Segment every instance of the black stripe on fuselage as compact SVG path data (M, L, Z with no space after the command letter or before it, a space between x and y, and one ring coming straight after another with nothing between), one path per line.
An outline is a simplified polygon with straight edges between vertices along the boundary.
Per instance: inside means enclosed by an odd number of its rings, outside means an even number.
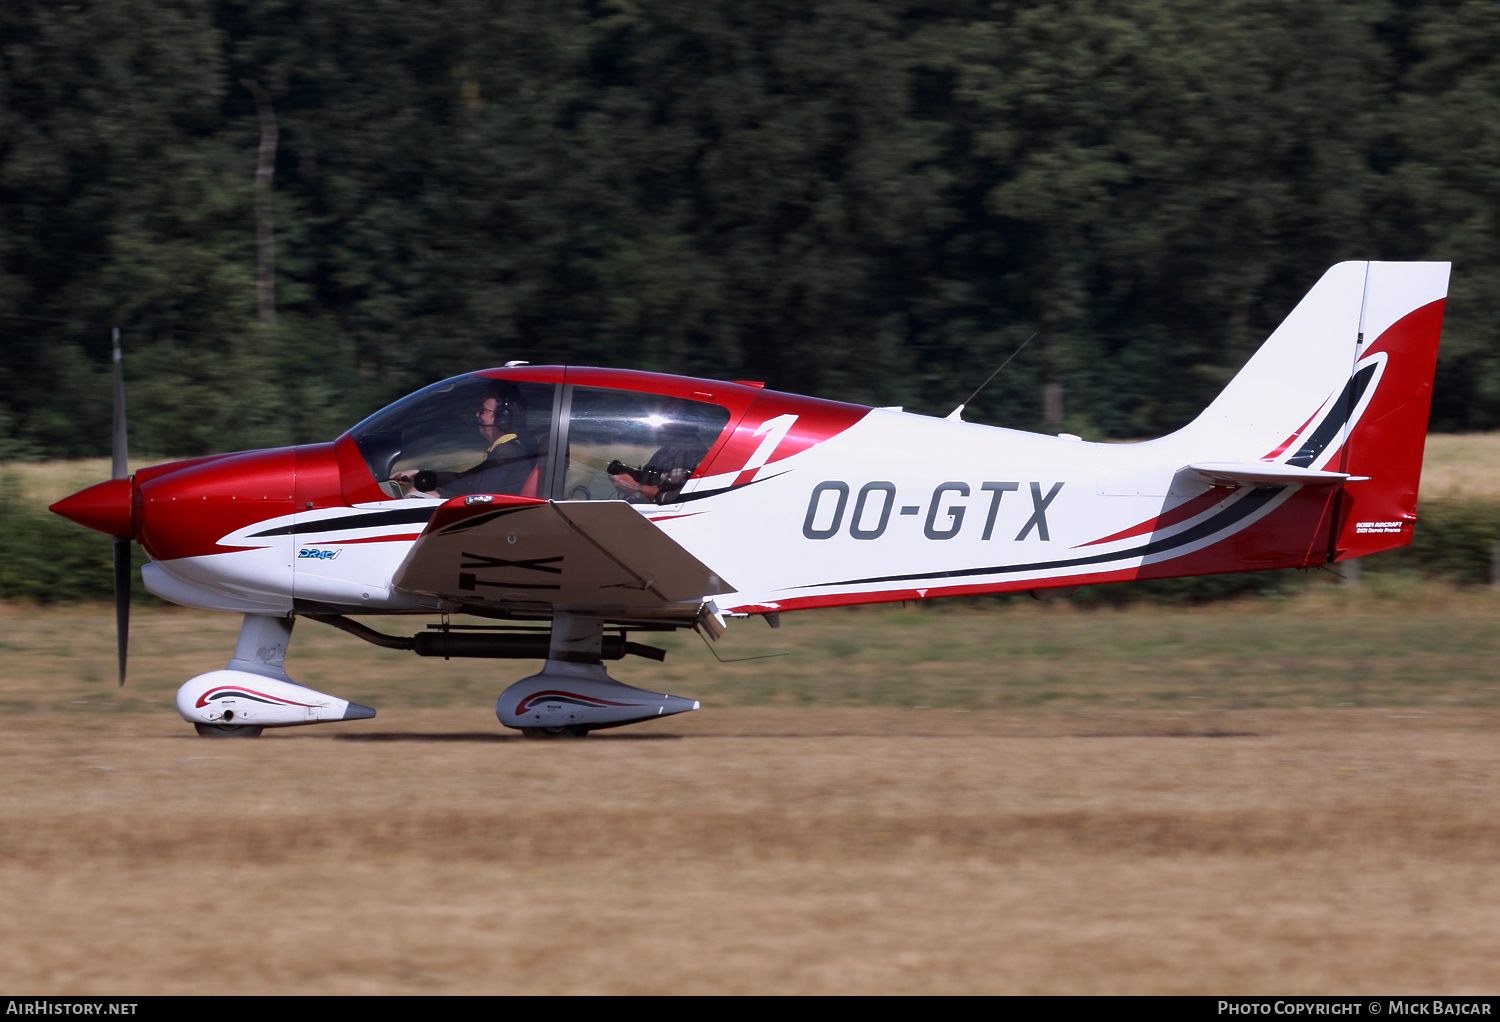
M766 482L786 474L792 470L788 469L774 474L752 480L743 484L733 484L729 486L677 495L668 499L664 502L666 506L674 505L679 503L704 499L737 490L741 490L758 483Z
M251 538L330 532L428 522L439 505L435 503L430 505L405 509L374 511L332 518L304 521L252 534Z
M1242 520L1262 508L1286 487L1279 486L1258 486L1242 498L1209 519L1170 537L1150 542L1124 551L1063 560L963 569L941 572L884 576L816 584L793 588L815 588L888 582L932 580L1026 572L1093 565L1146 556L1171 550L1207 537Z

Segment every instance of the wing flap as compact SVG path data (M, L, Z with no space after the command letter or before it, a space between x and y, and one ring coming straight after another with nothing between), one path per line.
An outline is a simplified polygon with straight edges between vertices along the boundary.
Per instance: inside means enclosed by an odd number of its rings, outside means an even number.
M499 496L480 502L472 496L456 498L441 507L392 578L396 588L466 603L545 604L620 610L659 609L675 603L699 604L704 597L735 591L711 570L624 501L557 502Z

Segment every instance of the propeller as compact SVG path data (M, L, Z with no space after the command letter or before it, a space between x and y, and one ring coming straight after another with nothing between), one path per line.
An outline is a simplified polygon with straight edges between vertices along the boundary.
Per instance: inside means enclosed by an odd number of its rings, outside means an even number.
M116 616L119 678L118 685L123 687L126 676L130 603L131 537L113 536L113 581ZM112 479L128 478L127 437L120 331L117 327L112 329L113 403Z

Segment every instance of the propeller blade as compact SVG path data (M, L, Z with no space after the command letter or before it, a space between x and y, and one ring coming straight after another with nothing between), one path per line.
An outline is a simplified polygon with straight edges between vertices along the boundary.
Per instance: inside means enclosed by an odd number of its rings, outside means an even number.
M118 686L123 687L126 675L130 602L131 554L129 537L113 537L114 590L117 632L117 645L119 676Z
M119 327L112 330L113 394L112 478L118 479L128 477L127 440L126 419L123 380L123 370Z
M113 579L116 615L119 686L123 687L126 675L130 597L131 554L129 537L115 536L113 542ZM127 437L120 330L117 326L112 331L113 397L112 477L118 479L128 477Z

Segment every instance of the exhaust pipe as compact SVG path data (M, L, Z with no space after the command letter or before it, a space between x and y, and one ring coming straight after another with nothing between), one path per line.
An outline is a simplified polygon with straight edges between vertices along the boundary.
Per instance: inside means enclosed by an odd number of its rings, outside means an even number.
M474 658L547 659L551 640L550 632L495 632L483 633L440 631L423 632L413 636L396 636L378 631L340 615L312 614L307 617L343 630L373 644L392 649L410 650L423 657ZM656 647L629 641L620 635L605 635L602 640L601 659L618 660L629 654L663 662L667 651Z

